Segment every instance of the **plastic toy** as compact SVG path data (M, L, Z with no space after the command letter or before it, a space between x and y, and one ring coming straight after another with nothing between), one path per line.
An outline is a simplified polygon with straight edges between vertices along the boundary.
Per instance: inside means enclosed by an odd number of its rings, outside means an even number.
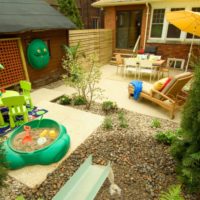
M21 151L14 149L12 145L12 141L16 135L22 132L24 128L24 126L21 126L13 131L10 137L4 142L5 156L5 162L8 163L8 167L11 169L16 169L21 168L28 165L36 165L34 164L46 165L59 161L66 153L68 150L70 146L70 138L65 127L62 125L53 120L49 119L42 119L39 128L51 128L57 130L59 135L58 136L52 143L45 147L31 152L27 152ZM29 126L33 129L33 128L37 128L39 120L34 120L25 124L25 126Z
M30 135L31 127L29 126L24 126L24 131L25 129L26 134L22 141L22 144L24 144L28 142L31 142L32 141L32 137Z
M37 144L41 146L42 145L46 143L47 141L48 140L44 137L40 137L39 139L38 137Z
M40 137L44 137L47 136L48 132L48 130L44 129L46 130L44 130L40 133Z
M52 131L49 131L49 136L50 138L55 139L57 136L56 132L54 130L50 130Z

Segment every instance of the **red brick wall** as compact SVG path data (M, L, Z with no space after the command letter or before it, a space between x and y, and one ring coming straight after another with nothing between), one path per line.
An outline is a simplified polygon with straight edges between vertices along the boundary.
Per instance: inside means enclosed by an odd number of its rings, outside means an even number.
M162 56L163 59L167 60L167 58L176 58L185 59L185 65L186 63L188 58L188 54L190 49L190 44L168 44L154 43L150 43L146 45L149 46L157 46L158 48L157 54ZM200 50L198 45L193 45L192 52L193 54L198 55L199 55L200 51L198 50Z
M36 87L44 85L59 79L63 71L61 64L61 62L63 55L62 45L68 43L68 31L66 30L53 30L49 31L31 32L28 32L24 33L18 36L22 38L22 42L25 56L26 57L27 45L29 42L36 38L49 41L50 50L51 58L50 56L50 61L47 67L43 69L39 70L33 69L28 63L27 58L26 58L27 64L27 68L30 80L32 83L34 87Z
M107 7L109 8L105 8L104 15L104 25L105 29L112 29L113 33L113 50L115 49L116 43L116 14L115 7Z

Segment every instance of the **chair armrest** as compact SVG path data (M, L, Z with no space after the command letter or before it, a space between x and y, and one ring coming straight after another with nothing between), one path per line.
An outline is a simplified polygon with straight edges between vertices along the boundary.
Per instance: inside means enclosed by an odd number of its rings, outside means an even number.
M158 91L159 90L152 89L152 93L156 93L157 94L164 98L164 99L168 100L172 103L175 104L175 101L171 98ZM153 95L154 94L152 94L152 95Z

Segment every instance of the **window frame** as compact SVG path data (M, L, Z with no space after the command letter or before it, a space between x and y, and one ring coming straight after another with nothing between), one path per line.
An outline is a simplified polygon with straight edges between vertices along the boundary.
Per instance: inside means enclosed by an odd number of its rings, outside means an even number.
M163 34L163 29L162 27L162 32L161 37L151 37L152 26L153 18L154 10L160 10L158 9L163 10L161 9L167 10L164 8L154 8L153 10L152 8L151 18L150 29L148 30L150 30L149 34L149 38L155 39L159 39L162 38ZM165 16L165 12L167 11L164 11L164 17L163 22L163 26L164 28Z
M182 43L184 42L189 44L192 40L192 38L187 38L187 32L183 32L182 30L179 38L167 38L167 34L169 25L169 22L167 22L166 17L165 17L164 17L162 33L161 37L151 37L152 26L153 18L153 13L155 9L165 9L165 16L166 16L166 12L171 11L171 9L175 8L179 8L181 7L185 9L183 10L187 10L192 11L193 8L200 8L200 6L189 6L191 7L185 6L183 5L182 7L181 5L177 6L171 5L170 7L168 6L162 7L164 6L158 6L152 7L151 14L150 22L149 26L148 41L146 42L156 42L160 43L167 42L178 42ZM200 40L200 38L194 38L194 42L199 42Z

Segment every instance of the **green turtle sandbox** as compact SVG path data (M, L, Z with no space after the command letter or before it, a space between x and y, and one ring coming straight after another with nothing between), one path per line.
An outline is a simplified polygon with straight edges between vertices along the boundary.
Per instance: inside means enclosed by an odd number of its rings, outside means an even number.
M25 166L38 164L43 165L49 165L49 164L57 162L62 159L68 150L70 146L70 138L65 127L62 125L53 120L49 119L42 119L39 123L39 120L34 120L26 123L18 128L12 132L11 136L4 142L5 152L6 161L10 169L16 169L21 168ZM51 143L49 145L34 151L30 152L21 151L14 148L12 142L15 137L16 136L24 130L24 126L28 126L32 129L37 128L52 128L56 130L57 130L58 134L57 138Z

